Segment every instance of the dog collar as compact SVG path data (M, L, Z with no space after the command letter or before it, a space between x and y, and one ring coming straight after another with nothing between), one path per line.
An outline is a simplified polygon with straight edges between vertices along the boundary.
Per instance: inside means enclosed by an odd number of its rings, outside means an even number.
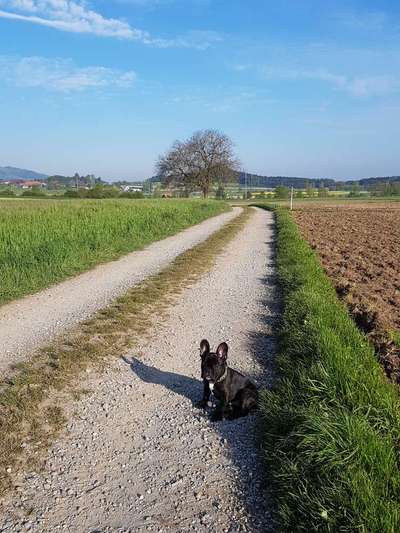
M214 382L217 383L222 382L227 376L228 367L226 367L223 375L217 380Z

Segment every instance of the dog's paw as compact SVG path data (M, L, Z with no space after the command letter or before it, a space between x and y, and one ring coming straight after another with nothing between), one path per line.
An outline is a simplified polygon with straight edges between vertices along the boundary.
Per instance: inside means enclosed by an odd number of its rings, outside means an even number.
M202 400L199 401L195 403L195 407L202 409L204 409L206 408L208 404L207 400L202 399Z
M215 412L211 414L210 419L213 422L222 421L223 419L222 413L220 412Z

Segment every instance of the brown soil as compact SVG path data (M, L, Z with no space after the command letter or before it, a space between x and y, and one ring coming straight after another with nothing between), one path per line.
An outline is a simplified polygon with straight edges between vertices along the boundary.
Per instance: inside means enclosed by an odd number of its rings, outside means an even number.
M393 333L400 332L400 206L391 204L384 207L364 204L343 209L338 207L324 208L312 206L294 211L294 217L300 228L303 235L318 253L324 268L333 281L339 295L347 304L357 324L368 336L375 346L380 359L389 378L400 384L400 346L393 341Z

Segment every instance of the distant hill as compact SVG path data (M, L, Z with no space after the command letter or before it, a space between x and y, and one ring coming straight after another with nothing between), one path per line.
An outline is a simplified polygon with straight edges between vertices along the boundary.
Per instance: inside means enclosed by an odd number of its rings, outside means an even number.
M238 179L241 186L245 186L247 184L251 188L274 188L281 185L298 189L303 189L308 186L317 188L324 187L329 187L334 188L336 183L334 179L325 179L315 178L313 179L301 177L271 176L265 176L249 173L239 172L236 177ZM162 180L159 176L154 176L146 181L151 182L158 182Z
M276 176L263 176L249 173L239 172L239 182L242 187L247 183L250 187L271 188L271 189L280 186L293 187L299 189L303 189L309 186L318 188L327 187L334 187L336 183L334 179L329 179L296 177Z
M396 183L400 182L400 176L392 176L388 177L373 177L359 180L358 182L361 186L368 187L381 183Z
M296 189L304 189L307 187L314 187L318 188L323 187L329 187L334 188L336 184L335 179L321 178L301 178L286 176L261 176L257 174L238 172L236 178L243 188L247 183L248 187L259 187L265 189L274 189L280 185L284 185L287 187L293 187ZM152 183L155 183L161 181L160 176L154 176L145 181Z
M299 177L277 176L266 176L241 172L236 174L240 184L243 188L246 184L250 188L260 188L273 189L279 186L293 187L296 189L304 189L308 187L321 188L326 187L332 190L350 190L353 185L358 185L366 189L371 189L380 184L391 183L400 183L400 176L380 177L373 177L356 180L351 179L346 181L327 178L311 178ZM161 181L160 176L154 176L146 181L151 182L157 182Z
M365 178L357 180L337 181L336 186L337 189L348 189L355 185L358 185L366 189L372 189L377 186L382 185L388 183L400 183L400 176L388 176L386 177L375 177Z
M48 175L41 173L30 170L17 168L8 166L2 167L0 165L0 181L12 180L12 179L35 180L44 180Z

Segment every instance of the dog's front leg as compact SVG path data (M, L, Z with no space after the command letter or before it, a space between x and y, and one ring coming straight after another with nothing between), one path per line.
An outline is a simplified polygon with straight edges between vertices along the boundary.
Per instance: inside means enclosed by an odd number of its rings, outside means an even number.
M225 398L222 398L219 403L217 407L214 410L211 416L211 421L216 422L214 421L219 421L223 420L228 405Z
M210 389L208 380L203 379L203 399L198 402L197 405L198 407L202 408L206 408L210 397L211 392Z

